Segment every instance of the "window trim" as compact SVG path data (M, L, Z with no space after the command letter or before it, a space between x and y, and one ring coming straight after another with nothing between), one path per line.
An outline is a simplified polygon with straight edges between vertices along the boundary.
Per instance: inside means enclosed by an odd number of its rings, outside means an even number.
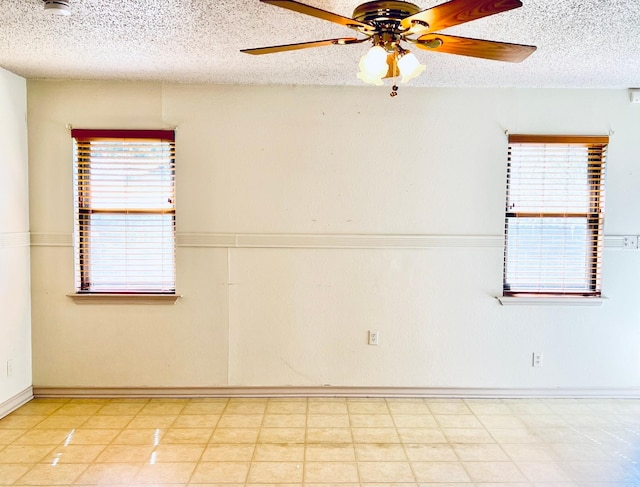
M146 290L120 290L114 291L90 290L90 267L86 260L90 258L88 252L88 242L85 234L90 234L90 230L83 231L84 226L88 228L87 222L93 214L126 214L173 215L173 264L175 270L177 245L176 220L176 210L175 205L170 209L165 208L149 209L107 208L94 208L90 206L85 206L78 201L78 192L81 181L86 180L90 181L90 173L83 174L80 167L82 162L90 164L89 160L84 161L74 149L74 171L78 173L74 185L76 218L74 224L78 230L77 241L74 245L77 258L76 263L78 268L75 272L79 281L75 283L75 293L67 294L74 299L87 302L95 300L106 303L107 298L117 298L118 302L139 302L153 300L156 304L163 301L174 303L181 296L177 295L175 287L175 279L173 289L160 291ZM173 160L173 171L172 182L175 195L175 129L71 129L71 136L75 143L85 143L124 140L132 142L148 141L163 142L170 142Z
M532 304L535 300L543 304L558 304L563 299L565 304L573 304L587 300L593 305L601 305L603 298L601 288L601 262L604 245L604 193L606 152L610 136L535 135L525 134L508 134L509 155L513 144L539 144L582 145L588 148L599 146L605 146L602 151L602 157L595 163L591 165L590 160L586 161L588 171L591 166L598 166L598 178L590 185L597 196L587 212L576 213L562 212L518 212L510 211L509 202L510 172L507 172L507 190L505 212L505 223L502 296L498 298L502 305L519 304ZM528 291L517 290L513 291L507 289L507 260L508 224L509 218L585 218L591 247L590 254L591 269L589 290L571 291L550 291L546 290ZM511 163L511 156L508 155L508 168Z

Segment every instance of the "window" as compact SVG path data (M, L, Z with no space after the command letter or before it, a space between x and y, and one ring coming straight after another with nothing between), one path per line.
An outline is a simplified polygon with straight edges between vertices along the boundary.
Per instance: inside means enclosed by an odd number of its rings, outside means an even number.
M582 137L509 135L508 155L503 292L505 296L528 294L591 296L601 296L601 267L603 236L605 158L609 137Z
M76 293L88 293L175 294L175 139L173 131L89 130L75 129L71 131L74 144L75 230L75 261Z

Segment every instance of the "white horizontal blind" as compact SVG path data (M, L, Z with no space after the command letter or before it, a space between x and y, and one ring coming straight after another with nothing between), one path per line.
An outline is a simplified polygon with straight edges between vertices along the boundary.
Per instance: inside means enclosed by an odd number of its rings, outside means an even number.
M540 294L600 296L601 291L601 269L604 216L604 173L608 137L519 136L513 134L509 139L508 157L503 295Z
M111 293L175 293L175 144L173 131L107 131L74 129L72 133L75 157L74 173L76 222L75 243L75 262L76 288L78 292Z

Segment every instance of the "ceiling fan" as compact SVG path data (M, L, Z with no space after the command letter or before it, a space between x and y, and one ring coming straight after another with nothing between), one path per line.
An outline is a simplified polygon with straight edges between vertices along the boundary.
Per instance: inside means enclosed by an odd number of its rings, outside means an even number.
M407 1L370 1L356 7L352 18L346 17L292 0L259 0L266 3L339 24L354 30L363 37L346 37L291 44L245 49L240 52L258 55L330 45L340 45L355 44L369 41L374 45L361 60L359 78L366 82L381 85L384 78L393 78L402 74L402 81L406 82L420 74L425 68L410 51L401 46L401 42L412 44L419 48L452 54L509 62L521 62L537 49L533 46L446 35L435 32L449 27L521 7L521 0L452 0L425 10ZM392 97L397 93L397 86L393 86Z

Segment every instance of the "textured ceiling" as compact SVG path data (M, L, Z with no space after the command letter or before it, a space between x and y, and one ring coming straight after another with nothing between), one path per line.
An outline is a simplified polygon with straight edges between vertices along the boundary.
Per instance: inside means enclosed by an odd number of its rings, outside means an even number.
M356 76L358 60L367 49L366 44L324 47L259 56L240 53L239 49L351 36L355 33L348 28L253 0L71 0L72 16L66 17L49 15L44 12L42 0L0 0L0 66L26 78L147 80L194 83L334 85L361 85ZM524 7L447 29L444 33L507 42L536 45L539 49L521 64L497 62L415 49L416 54L428 70L409 84L413 86L540 87L627 88L640 86L640 0L523 0ZM359 0L302 0L307 4L350 17ZM437 0L413 0L422 10L444 2Z

